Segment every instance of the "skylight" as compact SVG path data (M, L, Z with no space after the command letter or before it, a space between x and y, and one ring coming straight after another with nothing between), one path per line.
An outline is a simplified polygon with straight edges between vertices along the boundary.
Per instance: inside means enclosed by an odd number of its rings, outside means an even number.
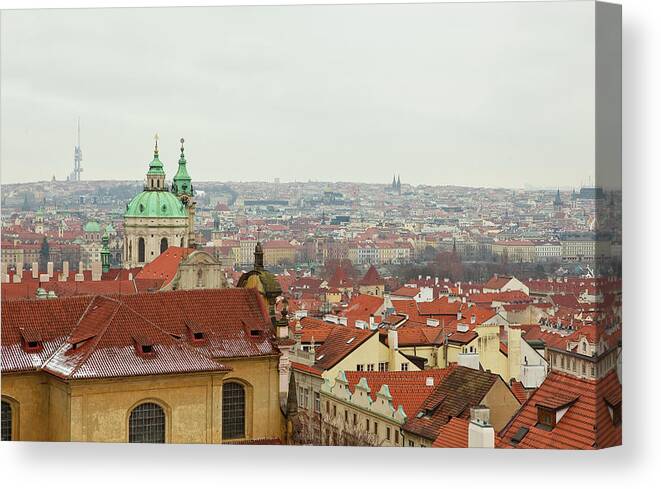
M355 339L355 337L352 337L346 341L346 344L351 344Z

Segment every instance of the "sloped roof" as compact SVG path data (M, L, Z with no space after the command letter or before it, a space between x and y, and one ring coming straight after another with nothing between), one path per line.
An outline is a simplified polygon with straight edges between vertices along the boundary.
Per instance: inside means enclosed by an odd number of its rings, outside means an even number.
M328 335L325 342L316 350L316 358L315 367L322 370L328 370L334 366L374 335L379 333L376 331L363 330L351 327L343 326L335 326Z
M318 345L326 341L327 337L337 324L329 323L319 319L308 317L300 318L300 323L303 328L299 331L294 331L295 334L301 334L301 343L310 343L314 339L314 343Z
M352 392L361 378L365 378L370 388L370 393L372 400L376 400L376 395L384 384L388 386L392 399L393 407L396 409L401 405L406 415L410 418L415 416L421 405L453 368L435 369L415 371L388 371L384 372L374 371L346 371L345 374L350 386Z
M177 247L171 246L149 263L148 262L136 276L136 279L143 279L162 280L166 284L172 281L176 274L182 260L196 250L189 248Z
M413 287L403 286L396 290L391 293L391 295L397 296L408 297L412 298L416 296L420 291L421 290L417 287Z
M359 285L368 286L383 285L384 283L374 265L371 265L361 280L360 279Z
M2 302L2 372L46 369L63 376L78 375L138 375L138 372L148 373L218 369L218 364L210 359L275 355L279 353L275 345L270 320L257 291L250 289L207 289L201 290L174 291L126 296L79 296L55 299ZM40 334L44 349L38 353L28 353L21 347L21 328L30 327L30 334ZM143 358L136 355L132 340L153 340L156 356ZM194 344L190 339L190 325L206 333L204 341ZM74 343L81 343L81 349L74 354L70 352ZM78 355L86 352L85 348L93 349L83 358Z
M116 300L96 296L67 340L43 366L43 370L59 377L73 379L134 376L141 375L230 370L185 343L177 340L131 309L127 305ZM154 352L147 355L135 354L143 345L149 345Z
M551 371L542 384L526 402L517 414L501 433L502 440L517 448L593 449L616 446L622 443L622 424L614 425L607 404L621 402L621 385L614 369L599 380L578 378L567 374ZM568 410L551 430L536 427L537 423L537 405L553 404L557 407L570 404ZM512 438L521 428L527 428L528 432L518 444L512 442Z
M439 327L430 327L415 323L411 323L410 321L405 323L405 325L397 329L398 337L398 341L397 342L400 347L412 346L435 345L439 345L443 344L443 329Z
M382 307L384 302L383 298L365 294L355 294L351 299L345 310L340 314L351 320L351 326L357 320L369 321L370 315L375 315L378 310Z
M460 366L456 366L441 382L420 407L421 416L415 415L409 418L404 426L405 430L423 437L429 440L437 440L440 428L448 422L451 417L469 418L470 412L469 407L479 405L484 397L500 377L496 374Z
M493 289L498 290L505 286L513 278L510 276L501 276L497 275L488 280L485 284L484 287L488 289Z
M453 417L444 425L440 428L439 433L432 446L436 448L468 448L468 434L469 420L464 418L459 418Z

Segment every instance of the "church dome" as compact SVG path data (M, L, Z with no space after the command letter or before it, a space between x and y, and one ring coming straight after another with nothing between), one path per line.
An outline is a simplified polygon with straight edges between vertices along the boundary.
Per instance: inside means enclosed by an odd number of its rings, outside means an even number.
M100 226L98 222L94 221L90 221L85 224L84 228L84 232L89 233L99 233L100 231Z
M185 208L181 201L174 195L168 191L143 191L131 200L123 217L163 218L187 218L187 213Z

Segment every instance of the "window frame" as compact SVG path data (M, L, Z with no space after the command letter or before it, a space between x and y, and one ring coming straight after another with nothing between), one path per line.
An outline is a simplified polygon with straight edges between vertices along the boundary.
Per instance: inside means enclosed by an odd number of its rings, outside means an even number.
M10 428L10 438L7 440L2 441L20 441L20 435L19 431L20 425L20 406L19 402L9 396L1 395L1 401L7 404L10 410L11 415Z
M126 443L147 443L151 444L166 443L170 443L170 409L165 403L157 399L149 398L142 399L137 402L127 411L126 422ZM131 441L132 419L133 414L140 408L149 405L153 405L159 407L163 414L163 441Z
M247 439L249 431L248 421L249 415L248 409L249 403L249 396L248 387L237 379L231 378L222 383L221 408L222 412L221 417L222 421L221 430L221 440L223 441ZM225 432L226 428L226 400L225 396L227 391L227 387L231 385L241 386L243 394L243 430L240 436L228 436L230 435L234 435L234 432L230 433L226 436Z

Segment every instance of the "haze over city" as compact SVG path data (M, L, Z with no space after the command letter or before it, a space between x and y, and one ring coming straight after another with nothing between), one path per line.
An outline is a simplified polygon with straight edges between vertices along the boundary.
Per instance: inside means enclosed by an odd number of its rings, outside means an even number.
M408 184L453 185L518 188L527 186L570 189L594 181L594 62L594 20L591 2L571 4L435 5L395 5L330 7L92 9L2 12L1 158L2 183L65 179L72 170L77 118L82 118L83 180L140 180L151 157L154 132L160 133L161 157L168 172L175 171L180 137L184 137L195 181L343 181L388 183L395 172Z

